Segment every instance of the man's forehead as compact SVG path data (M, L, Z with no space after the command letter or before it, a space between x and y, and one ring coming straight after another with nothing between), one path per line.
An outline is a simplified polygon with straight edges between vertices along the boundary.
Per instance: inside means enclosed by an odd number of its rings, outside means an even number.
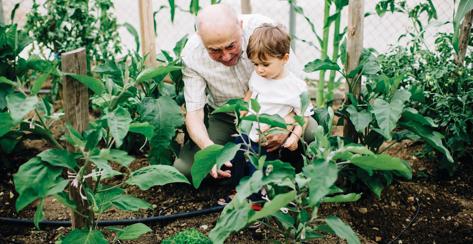
M238 31L234 32L224 33L217 33L213 32L207 33L201 33L201 38L206 48L217 49L221 49L229 46L238 41L241 37Z

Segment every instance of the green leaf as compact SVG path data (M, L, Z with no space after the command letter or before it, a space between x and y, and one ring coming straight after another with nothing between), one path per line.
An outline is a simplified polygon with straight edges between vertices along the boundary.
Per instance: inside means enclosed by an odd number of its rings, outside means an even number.
M44 208L45 199L43 198L41 198L40 202L37 207L34 216L34 224L37 229L39 229L39 225L40 221L44 219L44 212L43 208Z
M126 22L122 24L132 36L133 36L136 47L135 50L137 52L139 52L140 48L140 39L139 35L137 31L134 27L134 26L127 22Z
M152 187L172 183L189 183L186 177L180 173L177 169L172 166L162 165L153 165L141 168L133 172L132 173L126 183L130 185L134 185L138 186L142 190L147 190Z
M119 106L113 111L108 113L107 116L107 123L109 127L110 132L112 136L115 140L115 144L117 148L121 146L123 142L123 138L128 134L129 126L132 120L131 117L130 113L124 108L120 106Z
M75 172L75 171L78 166L73 154L69 153L67 150L59 149L49 149L45 151L44 151L37 155L37 156L41 158L41 160L46 162L52 165L53 166L64 167L70 169Z
M430 118L422 115L418 113L418 111L412 108L408 108L404 110L402 114L402 121L407 121L408 124L410 120L411 121L415 121L417 123L418 123L423 126L436 127L438 127L438 125Z
M340 70L340 66L336 63L327 58L326 60L317 59L308 63L304 66L304 71L307 72L313 72L321 70L333 70L338 71Z
M215 144L205 148L197 152L194 157L194 162L191 169L192 181L195 188L199 187L202 181L209 173L215 164L219 168L226 162L231 160L235 155L240 148L241 144L228 143L224 146Z
M86 144L83 137L82 136L77 130L73 128L73 126L68 123L66 123L66 125L67 133L65 133L65 137L67 141L68 142L72 145L78 147L84 147Z
M264 208L259 211L255 212L256 213L250 217L249 222L252 222L265 217L270 216L271 216L280 210L280 209L284 207L296 198L296 191L292 191L283 194L279 194L274 197L270 202L265 203Z
M404 105L400 103L396 102L389 103L384 100L378 98L374 100L374 102L372 106L375 117L379 127L382 134L387 140L391 140L392 136L391 135L391 131L396 127L397 123L401 116Z
M104 92L105 88L105 87L102 81L90 76L84 75L75 74L69 73L65 73L65 75L69 76L75 79L84 85L91 90L97 95L101 95Z
M255 113L259 113L259 112L261 108L261 107L257 100L252 98L251 100L250 98L250 104L251 108Z
M101 231L95 230L87 231L89 230L74 229L76 230L73 230L62 239L62 243L73 244L107 244L108 242L105 238Z
M245 200L234 199L230 203L226 205L224 209L220 215L218 220L215 226L208 235L214 244L223 244L224 240L233 232L235 232L245 227L247 224L252 212L254 212L251 208L249 203Z
M31 96L27 97L22 94L18 93L12 93L6 96L6 98L7 106L9 110L11 118L16 122L20 122L27 114L33 110L38 102L38 98L35 96Z
M45 198L46 196L55 194L62 191L66 186L68 182L61 177L62 172L62 168L54 167L44 163L38 157L34 157L25 163L21 165L17 173L13 177L15 188L19 195L16 201L16 205L17 211L19 211L38 198Z
M392 171L396 171L406 178L411 180L412 176L412 170L407 162L399 158L393 157L389 155L385 154L378 155L371 155L352 157L351 161L353 164L365 170L373 170Z
M174 21L175 11L175 1L173 0L168 0L169 5L170 9L170 13L171 21L172 22Z
M350 244L359 244L360 242L357 236L350 226L346 225L342 220L335 216L330 216L326 218L326 222L329 227L334 231L336 235L345 240Z
M125 167L129 167L129 165L133 162L135 158L133 156L127 155L129 154L125 151L114 149L102 149L97 157L104 160L111 161L115 162Z
M183 67L179 66L169 65L171 66L160 66L156 67L148 68L142 71L138 76L136 80L136 82L141 83L141 82L153 79L158 76L164 78L164 76L173 71L179 70Z
M336 164L329 162L313 162L313 163L303 168L303 172L306 177L310 179L309 188L309 199L312 207L318 205L321 200L329 193L331 188L334 184L337 179L338 175L338 170Z
M219 107L212 112L212 114L219 113L234 113L232 112L238 113L241 111L248 111L248 104L242 99L230 99L223 105Z
M76 210L77 208L77 206L75 202L69 198L69 197L68 193L64 192L60 192L54 195L55 200L56 199L62 204L67 207L73 210Z
M134 122L130 124L129 129L130 132L136 133L140 134L144 136L148 139L150 139L153 137L154 133L154 126L153 126L147 122L141 122L143 123L138 122Z
M281 116L277 115L260 114L260 115L251 114L244 117L242 117L242 120L258 122L267 124L271 126L272 127L286 128L287 127L285 121Z
M31 89L31 93L32 95L36 95L42 87L46 81L50 74L50 72L48 72L41 75L35 80Z
M347 106L347 111L350 115L350 119L355 128L357 132L362 133L364 133L364 131L368 126L372 120L372 115L368 112L365 110L358 112L356 108L352 105Z
M407 122L400 122L400 125L408 129L413 132L419 136L426 142L435 149L439 151L441 153L446 156L447 160L452 163L454 162L454 161L450 152L444 145L441 140L445 137L440 133L435 131L428 127L424 126L421 124L414 121L409 121Z
M154 127L154 135L150 142L151 149L148 156L152 164L172 164L172 151L170 154L170 144L176 133L177 128L181 127L184 123L183 116L180 110L180 108L172 98L163 96L158 99L145 98L140 106L138 110L141 115L142 119L150 124Z
M348 194L342 194L331 197L324 197L322 200L322 202L327 203L338 203L353 202L358 201L361 197L362 194L350 193Z
M147 226L146 225L141 223L137 223L137 224L130 225L122 229L114 228L108 228L117 234L117 239L120 240L134 240L138 238L142 235L144 234L152 231L152 229Z
M116 199L112 201L112 204L118 209L126 211L137 211L141 209L149 209L151 208L151 204L141 199L134 197L130 195L120 195Z
M15 87L16 85L16 83L3 76L0 76L0 84L7 84Z
M110 186L99 185L97 189L98 189L98 192L93 196L95 200L94 203L95 207L94 205L95 212L102 213L108 210L112 207L115 200L119 200L122 195L123 197L124 190L120 188L114 188Z
M15 124L9 113L0 113L0 137L1 137L8 133L10 130Z

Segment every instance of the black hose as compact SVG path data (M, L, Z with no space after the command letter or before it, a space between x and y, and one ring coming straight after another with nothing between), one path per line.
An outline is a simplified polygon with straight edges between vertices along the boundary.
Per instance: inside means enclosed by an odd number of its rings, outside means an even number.
M130 219L108 220L98 221L96 225L100 226L128 225L139 223L151 224L152 223L160 223L173 221L177 219L194 217L208 214L220 211L225 207L223 206L216 206L205 209L187 212L179 213L171 215L154 216L143 218ZM0 217L0 224L7 224L14 225L27 226L34 227L34 221L30 219L18 219L14 218ZM67 227L71 226L71 221L64 221L44 220L39 223L39 227L58 227L63 226Z

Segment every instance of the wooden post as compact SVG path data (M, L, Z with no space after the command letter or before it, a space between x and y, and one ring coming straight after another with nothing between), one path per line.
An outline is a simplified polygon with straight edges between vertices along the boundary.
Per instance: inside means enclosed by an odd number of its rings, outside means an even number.
M142 56L148 55L145 61L145 65L149 67L157 66L156 55L156 38L154 34L153 13L153 6L151 0L139 0L140 29L141 38Z
M241 0L241 13L244 14L250 14L252 13L252 9L251 2L250 0Z
M1 25L5 24L4 14L3 1L4 0L0 0L0 23Z
M363 49L364 13L364 0L349 0L348 18L347 41L347 59L346 70L348 74L359 65L359 60ZM347 91L351 92L357 98L359 97L361 90L361 77L357 77L347 81L348 87ZM344 132L344 137L351 139L354 142L358 142L357 133L353 125L349 121L345 121Z
M63 104L66 123L70 123L74 129L80 132L84 131L88 125L88 108L89 102L88 89L79 82L65 75L62 86ZM82 199L80 192L80 187L74 187L70 184L69 189L69 194L72 199L77 205L77 212L81 213L82 215L72 212L72 228L83 228L88 227L93 220L93 212L88 210L88 202ZM61 68L64 73L72 73L86 75L87 71L86 54L85 47L61 54ZM73 151L74 149L71 145L67 145L68 151Z
M463 65L464 60L466 53L468 45L469 37L471 33L472 22L473 18L473 10L470 10L465 16L462 23L461 28L460 26L459 45L458 53L459 54L455 55L455 63L458 65Z

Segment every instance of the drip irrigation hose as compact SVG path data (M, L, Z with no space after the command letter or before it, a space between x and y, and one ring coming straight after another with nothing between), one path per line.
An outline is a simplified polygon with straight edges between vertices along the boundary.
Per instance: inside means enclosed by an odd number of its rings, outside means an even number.
M108 220L98 221L96 225L100 226L128 225L139 223L149 224L154 223L158 223L169 222L173 221L177 219L195 217L221 211L225 206L215 206L205 209L192 211L188 212L184 212L171 215L166 215L152 216L144 218L125 219L113 220ZM34 227L34 221L30 219L20 219L14 218L0 217L0 224L4 224L24 226ZM62 226L67 227L71 226L71 221L64 221L44 220L39 223L39 227L58 227Z
M416 206L416 211L414 215L412 217L411 215L411 220L407 226L393 239L386 244L391 244L398 240L402 235L406 231L411 228L413 223L414 223L418 216L420 212L420 205L416 194L414 194L414 199ZM404 189L403 191L405 192Z

